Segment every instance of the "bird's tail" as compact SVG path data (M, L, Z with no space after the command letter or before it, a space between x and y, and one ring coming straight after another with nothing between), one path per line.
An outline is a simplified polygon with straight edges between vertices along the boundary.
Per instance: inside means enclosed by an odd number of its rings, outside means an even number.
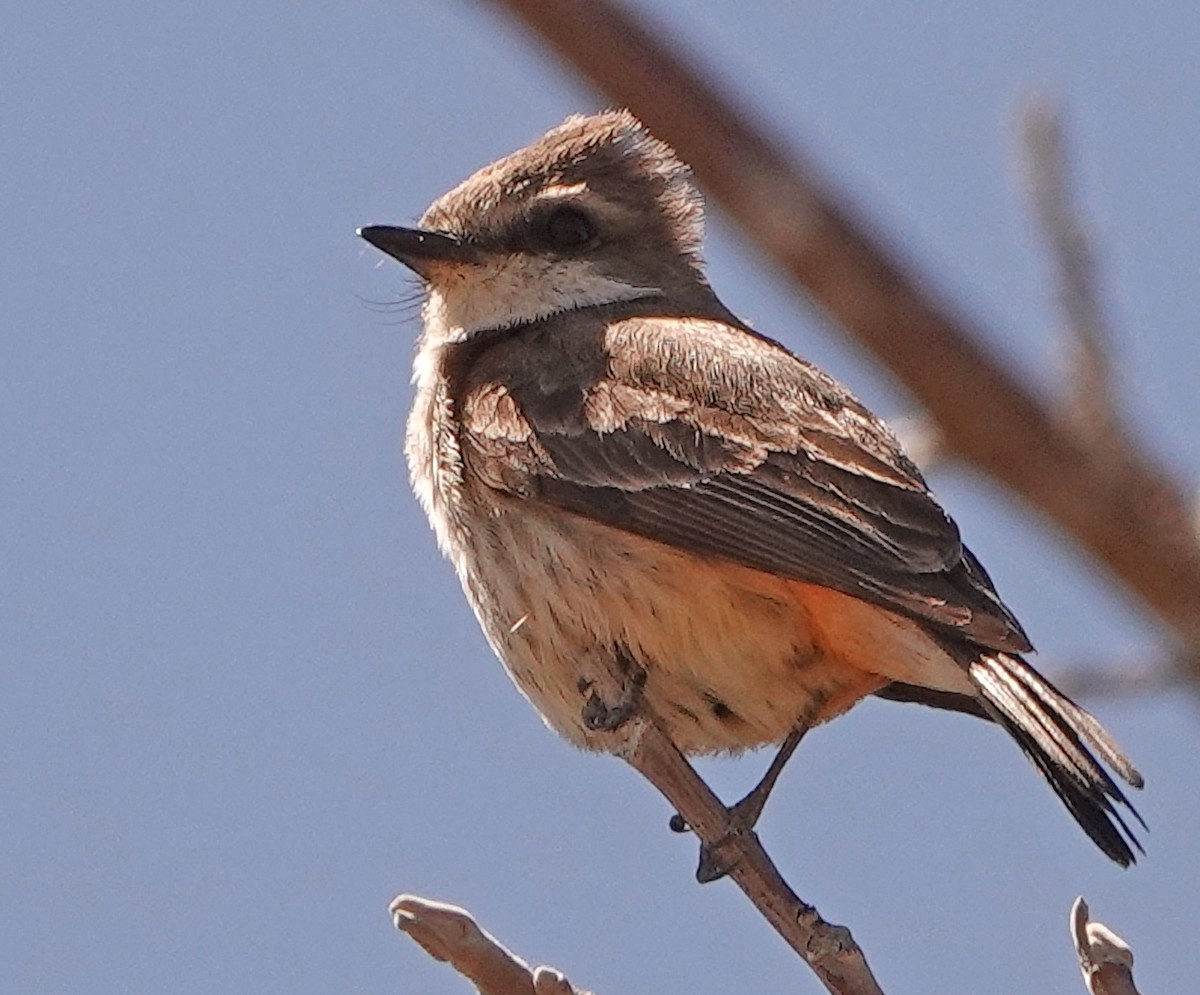
M990 653L969 663L969 674L990 717L1009 732L1054 790L1083 829L1110 858L1126 868L1136 861L1134 850L1144 854L1142 845L1116 806L1123 805L1144 830L1146 824L1108 772L1099 763L1097 755L1129 785L1141 789L1144 781L1129 759L1094 717L1056 690L1040 674L1019 657L1003 653Z

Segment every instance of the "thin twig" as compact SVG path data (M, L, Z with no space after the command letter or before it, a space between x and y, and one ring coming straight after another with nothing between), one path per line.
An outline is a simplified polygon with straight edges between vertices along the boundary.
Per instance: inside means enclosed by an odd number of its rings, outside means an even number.
M1051 669L1049 674L1055 687L1072 699L1081 700L1132 698L1156 694L1173 693L1187 686L1187 672L1181 662L1159 660L1147 663L1126 663L1101 666L1090 665L1062 666Z
M1102 923L1090 921L1088 907L1083 897L1075 899L1070 915L1070 923L1073 940L1086 986L1091 995L1139 995L1132 974L1134 956L1131 949L1123 939Z
M1189 505L1177 483L1148 454L1125 441L1100 449L1068 428L1053 410L986 348L987 335L934 292L929 280L914 275L844 200L819 170L762 127L748 107L719 92L700 67L669 44L666 35L612 0L492 0L515 15L614 102L630 107L657 136L674 146L710 195L760 248L794 276L811 298L894 372L934 418L949 448L1004 484L1070 534L1186 643L1194 642L1200 625L1200 551Z
M1121 431L1113 391L1110 355L1113 336L1101 304L1092 239L1072 196L1072 175L1061 108L1046 97L1029 100L1021 113L1019 126L1023 166L1032 215L1045 242L1052 261L1059 302L1068 334L1069 366L1063 392L1064 411L1076 432L1096 446L1111 446Z
M590 995L571 986L562 972L545 967L533 969L480 927L470 913L460 907L411 895L399 895L388 907L396 928L412 937L434 959L446 962L475 985L480 995Z

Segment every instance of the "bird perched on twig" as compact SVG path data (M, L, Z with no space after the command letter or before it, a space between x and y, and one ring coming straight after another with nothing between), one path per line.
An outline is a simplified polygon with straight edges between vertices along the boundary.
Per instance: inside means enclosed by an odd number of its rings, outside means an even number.
M359 234L416 272L425 284L424 326L415 363L416 399L407 429L407 455L415 490L492 646L523 693L558 733L589 750L613 749L622 724L639 710L660 725L681 752L695 754L785 744L762 783L730 812L731 825L752 826L783 764L807 729L836 717L870 694L966 712L997 723L1013 737L1095 843L1118 864L1130 865L1140 844L1117 807L1130 804L1101 761L1136 788L1143 779L1101 725L1025 663L1026 635L890 430L835 380L738 320L717 298L701 269L702 204L685 166L626 111L569 119L530 146L483 169L432 204L416 229L373 225Z

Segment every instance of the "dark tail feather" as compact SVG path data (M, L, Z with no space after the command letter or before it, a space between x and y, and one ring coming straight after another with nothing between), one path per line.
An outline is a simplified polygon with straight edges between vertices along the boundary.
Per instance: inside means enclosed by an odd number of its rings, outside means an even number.
M1144 854L1143 847L1115 805L1123 805L1144 829L1145 823L1119 787L1096 759L1093 750L1131 786L1141 788L1144 780L1120 748L1093 717L1053 688L1040 674L1018 657L996 652L969 663L969 675L979 692L981 704L992 718L1010 733L1049 783L1082 828L1111 859L1126 867L1136 862L1134 849Z

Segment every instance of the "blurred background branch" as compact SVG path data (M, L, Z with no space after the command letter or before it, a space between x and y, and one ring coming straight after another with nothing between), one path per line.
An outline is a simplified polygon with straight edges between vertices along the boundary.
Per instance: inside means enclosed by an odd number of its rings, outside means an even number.
M1113 334L1104 312L1097 277L1094 246L1074 195L1069 151L1061 106L1046 96L1038 96L1026 102L1019 119L1020 158L1032 216L1048 252L1064 326L1068 360L1057 401L1071 431L1095 450L1127 446L1115 398L1111 354Z
M1025 129L1036 209L1059 269L1064 306L1079 349L1064 397L1041 397L991 351L987 331L940 296L932 283L899 259L861 209L849 203L810 158L767 130L750 108L717 86L698 60L682 53L664 30L612 0L495 0L616 104L627 106L691 165L702 187L760 250L785 270L807 297L894 373L922 405L932 452L965 461L993 478L1075 540L1141 606L1160 620L1172 642L1191 646L1200 628L1200 553L1192 510L1182 487L1145 446L1135 442L1111 403L1105 326L1096 303L1088 247L1069 207L1061 124L1048 106L1030 112ZM1191 679L1200 681L1200 663L1185 653Z

